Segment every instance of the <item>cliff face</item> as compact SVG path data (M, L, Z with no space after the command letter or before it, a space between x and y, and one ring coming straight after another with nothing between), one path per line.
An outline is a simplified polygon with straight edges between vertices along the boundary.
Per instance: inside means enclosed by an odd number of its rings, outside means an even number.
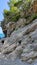
M1 58L4 59L2 58L7 59L12 59L10 60L14 61L19 58L20 61L21 59L21 63L23 61L27 63L27 65L30 65L28 64L32 65L33 65L35 61L37 62L37 0L36 0L32 3L31 8L29 8L27 13L27 17L20 17L17 22L9 21L7 21L9 22L5 24L5 22L3 26L2 25L3 29L3 30L6 35L6 38L0 40L0 60ZM25 15L24 12L21 14ZM13 61L13 63L14 63L14 62ZM36 65L36 62L35 64ZM32 63L33 63L33 64L32 64Z
M1 54L0 54L0 58L4 58L4 59L7 58L7 59L12 59L13 61L18 58L27 63L34 63L35 60L37 60L37 19L35 19L34 21L32 21L33 22L25 26L21 27L15 30L11 34L10 37L5 38L4 42L3 42L3 45L2 42L1 42L2 40L0 41L0 52ZM22 25L21 25L22 26ZM2 56L1 56L2 55Z

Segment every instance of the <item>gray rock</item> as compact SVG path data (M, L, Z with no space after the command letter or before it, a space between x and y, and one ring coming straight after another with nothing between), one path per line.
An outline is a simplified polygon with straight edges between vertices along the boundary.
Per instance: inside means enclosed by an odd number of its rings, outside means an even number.
M8 54L15 50L15 48L18 46L15 44L13 44L11 45L6 48L6 47L2 49L2 53L4 54Z
M6 56L8 59L12 59L13 61L17 58L17 54L15 49L14 51Z
M5 57L0 51L0 59L6 58Z
M30 34L28 33L35 31L33 30L37 29L37 21L25 27L26 28L28 29L24 32L24 36L26 34Z
M29 59L27 62L31 64L33 61L32 59Z
M22 46L18 46L15 50L16 50L17 55L21 54L23 51L23 50Z
M7 58L12 58L10 59L15 60L18 56L19 58L19 56L22 52L23 48L22 50L22 46L18 46L13 52L8 55L7 54Z
M30 36L35 40L37 40L37 28L34 32L30 33Z
M3 55L4 54L5 57L10 58L13 60L14 60L19 57L20 57L21 60L26 61L30 63L34 61L32 60L35 60L37 56L37 21L36 20L31 23L28 25L27 24L24 28L23 26L25 22L25 20L23 23L22 18L20 22L18 22L16 23L20 25L17 26L18 30L16 30L13 32L12 33L9 38L6 39L3 45L0 44L1 54L0 53L0 57L2 53ZM22 24L21 22L22 20ZM36 21L36 22L35 23L35 21Z
M16 26L17 30L19 27L24 27L26 22L26 19L25 18L21 18L17 21Z
M21 55L21 59L24 61L26 61L30 59L36 59L37 55L37 52L32 51L29 53L24 53Z

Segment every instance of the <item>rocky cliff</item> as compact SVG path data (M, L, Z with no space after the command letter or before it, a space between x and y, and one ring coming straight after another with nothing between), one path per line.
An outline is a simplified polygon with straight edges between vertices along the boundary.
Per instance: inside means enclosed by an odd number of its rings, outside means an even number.
M0 59L10 59L14 61L15 60L19 58L21 61L28 63L30 63L30 64L37 60L37 0L35 0L32 4L30 8L29 8L27 12L25 12L25 11L21 13L21 16L22 16L23 13L23 16L25 15L25 19L24 17L21 17L19 18L17 22L10 21L12 22L8 21L9 22L5 24L4 22L4 25L2 25L4 32L5 34L6 32L6 38L0 40ZM6 21L7 21L7 20L6 19Z
M31 21L33 22L29 24L24 27L21 27L17 29L13 32L11 33L10 37L6 38L3 44L2 43L0 40L0 58L5 58L9 59L9 58L13 60L15 60L17 58L21 59L23 61L30 63L34 62L37 58L37 19L33 20L35 21Z

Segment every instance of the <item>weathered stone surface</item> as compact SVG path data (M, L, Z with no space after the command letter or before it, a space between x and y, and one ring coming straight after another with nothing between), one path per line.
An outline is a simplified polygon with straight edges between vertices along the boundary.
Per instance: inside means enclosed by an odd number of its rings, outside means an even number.
M27 62L31 64L33 61L32 59L29 59Z
M8 55L7 54L7 58L11 58L9 59L15 60L17 58L17 54L15 49L13 52Z
M0 59L6 58L5 57L0 51Z
M15 50L16 50L17 55L21 54L23 51L23 50L22 46L18 46Z
M37 60L37 19L30 24L22 28L23 27L19 28L17 28L19 29L14 31L14 33L13 31L9 38L5 39L4 44L2 45L0 44L1 53L0 56L1 56L2 53L6 58L10 58L10 59L14 60L19 57L19 59L20 59L29 63L32 63L36 58Z
M17 21L16 25L16 29L18 29L20 27L24 27L26 22L26 19L25 18L21 18Z
M23 50L23 53L26 53L30 52L30 49L26 48Z
M16 25L14 22L10 22L6 25L7 31L7 36L11 36L10 35L13 31L14 29L15 31Z
M22 46L18 46L15 50L8 55L7 58L12 58L10 59L14 60L21 54L23 49L22 50Z
M31 33L30 34L31 37L35 40L37 40L37 29Z
M33 52L28 53L24 53L21 55L21 59L24 61L26 61L30 59L33 59L37 57L37 52L31 51Z
M15 44L13 44L7 47L8 48L3 48L2 51L3 54L8 54L15 50L15 48L18 46Z
M37 51L37 45L35 44L36 45L32 45L34 51Z
M36 28L37 30L37 22L33 23L30 27L29 26L26 32L24 33L27 34L34 31Z

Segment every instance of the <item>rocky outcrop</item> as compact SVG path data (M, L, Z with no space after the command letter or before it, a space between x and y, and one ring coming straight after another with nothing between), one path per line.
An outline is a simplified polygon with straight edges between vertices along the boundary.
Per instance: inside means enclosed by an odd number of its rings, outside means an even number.
M1 51L0 50L1 54L0 55L3 54L4 56L2 57L6 58L4 57L9 58L13 60L14 60L19 57L20 60L21 58L21 60L26 62L31 63L36 60L34 59L37 59L37 19L36 19L31 23L29 24L24 27L21 27L16 30L13 32L12 33L8 39L7 37L4 41L4 44L0 47ZM0 42L0 44L1 44L1 43ZM1 58L1 57L0 56L0 58Z
M3 29L3 31L6 35L7 37L11 37L10 36L13 31L19 29L17 28L21 28L25 26L26 20L25 18L20 18L16 23L14 22L10 22L5 25Z

